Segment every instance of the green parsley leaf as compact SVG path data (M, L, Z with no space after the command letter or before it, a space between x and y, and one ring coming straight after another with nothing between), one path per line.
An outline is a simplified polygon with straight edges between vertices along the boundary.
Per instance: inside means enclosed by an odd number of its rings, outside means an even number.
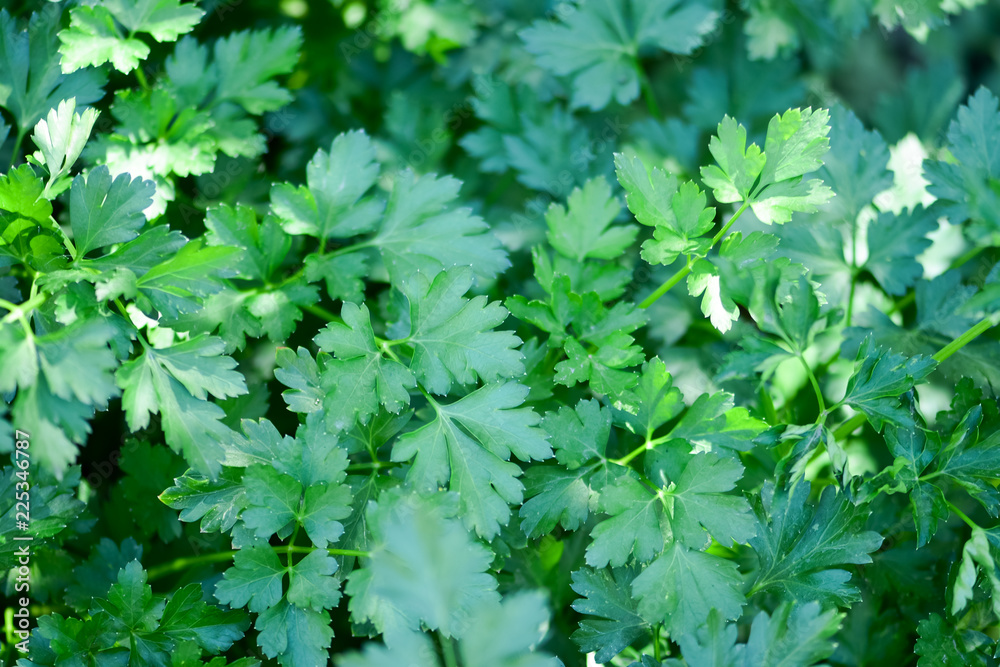
M974 596L974 588L979 580L978 571L983 573L983 586L988 590L993 614L1000 615L1000 599L997 594L1000 590L1000 574L997 567L996 554L1000 544L1000 534L995 529L989 533L979 527L975 527L963 548L961 561L959 565L952 592L949 608L951 614L956 617L965 609Z
M390 646L370 642L366 643L362 653L351 653L337 657L338 663L344 667L394 667L407 661L414 667L440 667L438 656L430 636L419 632L400 632Z
M286 570L281 564L276 554L271 548L264 546L241 549L234 555L234 566L225 571L224 578L216 584L215 595L219 601L234 607L247 607L254 612L262 612L278 604L282 597L282 580Z
M137 287L148 301L166 317L175 319L202 308L204 297L222 290L221 278L234 276L237 270L232 265L232 258L240 253L239 248L225 247L205 247L200 239L184 244L174 256L153 267L137 280Z
M333 633L328 612L301 608L283 599L276 605L266 610L258 616L255 627L259 632L258 643L265 655L271 658L278 657L280 663L286 667L299 667L307 665L319 665L328 658L328 652Z
M980 314L975 306L975 300L987 292L976 293L975 286L963 284L959 271L949 271L929 281L923 280L915 284L917 318L907 327L901 327L873 307L857 319L859 325L845 330L845 340L841 347L842 357L853 357L866 336L872 335L878 344L906 356L931 356L949 341L957 337L976 323ZM1000 381L1000 358L990 340L976 340L960 349L937 367L944 378L957 384L964 376L972 379L977 386L985 387Z
M762 611L754 619L743 659L747 665L812 665L831 656L836 646L832 639L839 629L843 615L832 609L823 611L818 603L797 604L784 602L770 615Z
M506 319L507 311L498 303L487 303L486 297L480 296L467 301L463 296L472 285L474 278L471 268L457 267L437 274L432 279L419 272L404 282L402 290L409 303L410 332L406 339L414 348L410 369L422 385L432 393L446 395L455 383L466 385L479 380L490 382L521 375L524 370L521 353L513 350L521 341L509 331L492 331Z
M75 495L73 491L81 477L79 467L72 468L59 483L37 482L31 487L31 521L27 530L18 530L19 510L16 491L24 489L16 485L21 481L16 474L19 468L7 466L0 473L0 491L5 492L7 500L0 507L0 525L4 536L0 542L0 566L13 572L19 564L17 554L23 542L12 539L18 533L32 538L32 552L38 553L55 546L70 532L66 529L80 516L85 506Z
M910 428L914 427L912 419L899 405L899 397L928 376L938 364L931 358L919 356L907 358L886 350L876 349L873 337L867 336L859 349L854 372L849 381L843 402L865 413L875 429L880 431L887 422Z
M746 129L735 120L727 115L719 124L716 135L710 140L709 149L717 164L702 168L701 173L703 181L713 189L716 199L724 203L743 201L748 198L765 165L766 157L755 143L746 146L747 135Z
M818 603L799 604L784 602L770 615L763 610L754 618L746 644L736 644L736 626L726 624L717 610L711 613L706 626L679 638L687 664L710 664L719 667L747 667L757 665L772 667L783 666L809 667L830 656L837 645L830 639L838 631L843 615L833 610L822 611ZM671 667L679 662L667 661Z
M851 504L831 487L825 488L815 509L808 502L810 483L798 480L788 491L777 491L772 487L765 488L760 500L752 503L758 524L755 536L749 540L761 561L751 593L770 590L792 600L842 604L846 605L861 598L857 588L850 584L851 573L833 566L871 563L870 553L879 548L883 539L878 533L864 530L868 511Z
M736 458L719 456L711 453L692 454L668 443L647 454L645 464L648 477L663 488L660 497L664 503L673 538L693 549L704 549L709 543L709 535L724 546L746 543L756 533L749 506L744 498L727 493L733 490L743 474L743 467Z
M878 194L892 186L892 173L888 170L889 152L885 141L876 130L867 131L852 110L836 105L831 110L830 151L823 158L823 165L818 170L818 174L837 194L824 208L834 220L854 221L863 208L871 203Z
M949 217L953 223L971 218L977 224L989 231L995 230L1000 223L997 213L1000 198L994 189L1000 174L1000 163L990 147L1000 135L1000 100L985 87L980 87L958 111L957 115L948 128L948 147L954 160L928 162L926 168L931 185L927 188L934 196L952 202L948 209Z
M90 250L113 244L126 242L135 238L145 221L143 211L151 204L154 187L152 182L138 178L132 179L124 173L113 180L106 166L101 166L93 170L86 179L82 175L74 179L71 190L70 213L78 257L84 257Z
M315 339L322 350L333 353L336 357L327 362L321 372L321 381L324 392L327 423L336 431L343 431L353 426L356 420L365 423L377 411L379 403L389 411L397 413L409 404L409 388L414 387L416 382L413 373L397 360L384 358L381 351L376 345L367 306L345 302L340 313L344 323L330 323Z
M492 277L509 266L506 255L484 221L463 208L453 208L452 203L457 197L461 183L454 178L426 176L418 178L407 170L397 176L386 207L381 227L370 243L380 250L387 270L392 281L397 284L407 277L420 272L431 276L441 270L454 265L471 265L479 276Z
M945 475L976 498L991 514L1000 509L1000 495L990 481L1000 473L1000 457L997 453L996 443L1000 440L1000 434L994 433L980 440L978 430L983 409L978 405L968 411L956 428L949 441L937 455L933 466L935 475Z
M636 568L617 568L611 571L583 568L572 573L572 589L582 597L573 602L572 607L577 612L607 620L585 619L571 636L584 652L595 652L595 661L606 663L647 632L650 625L637 613L637 603L628 592L637 573Z
M784 115L775 115L769 123L763 153L756 144L746 145L746 130L728 115L719 125L717 136L712 138L709 148L718 166L702 167L702 179L714 190L716 198L722 202L743 202L749 205L757 217L766 224L789 222L794 212L813 212L834 195L818 178L803 182L803 176L822 166L822 158L829 149L829 113L822 109L789 109Z
M0 13L0 104L11 112L20 132L27 133L38 121L63 100L75 97L76 105L83 106L97 101L105 95L102 89L107 81L106 75L99 70L89 69L64 74L59 67L60 55L57 49L58 40L56 34L60 26L59 16L48 11L32 13L27 26L22 27L4 8Z
M733 396L724 392L713 394L703 394L697 398L674 428L667 434L671 438L681 438L691 443L695 448L723 454L726 450L739 451L749 451L753 446L753 440L767 429L767 425L762 421L751 416L745 408L733 407Z
M205 221L207 245L212 246L225 246L242 248L243 252L238 261L239 271L237 277L244 279L269 280L282 264L291 246L291 238L283 232L280 226L272 216L258 222L252 209L242 205L231 207L226 204L208 210Z
M869 225L867 238L870 255L862 266L871 273L888 294L901 295L922 277L924 269L916 258L932 244L927 235L937 229L938 211L934 208L927 209L919 207L912 212L897 216L882 214Z
M649 440L657 429L677 417L684 409L683 397L679 389L673 386L672 378L663 361L654 357L643 365L639 381L635 388L616 395L613 405L616 422L622 422L632 432Z
M281 393L292 412L309 413L321 410L324 396L319 369L319 365L306 349L301 347L295 352L286 347L279 347L276 352L276 362L278 367L274 370L275 378L289 388ZM328 355L320 351L318 357L327 364Z
M468 614L481 603L499 600L494 577L487 573L492 557L490 551L472 537L455 517L459 510L458 498L453 494L422 497L394 490L383 492L378 502L370 504L367 510L368 520L376 544L366 568L356 570L349 575L346 591L351 598L350 609L354 621L371 620L391 645L411 631L419 631L422 626L450 637L461 635L467 626Z
M322 550L318 549L308 554L290 569L290 583L287 596L289 602L303 609L310 608L318 611L335 607L340 599L339 581L332 577L338 567L337 561Z
M468 631L463 634L459 649L464 664L474 664L487 667L561 667L562 662L557 658L538 653L533 650L545 637L549 618L544 596L541 592L527 591L508 596L498 604L482 604L471 616Z
M686 181L679 185L676 177L654 167L650 175L638 157L629 158L622 154L616 154L615 159L616 171L619 181L626 190L626 201L639 223L655 227L654 238L643 243L642 258L652 264L670 265L681 255L704 256L710 245L710 239L700 238L714 227L715 208L705 206L707 198L694 182Z
M640 83L636 70L638 53L652 48L679 54L688 54L695 50L716 24L718 13L709 5L698 1L676 0L665 3L657 3L651 0L636 0L620 7L587 2L566 15L561 22L538 21L520 33L527 50L535 55L539 66L557 75L570 76L572 80L572 106L600 110L607 106L613 97L619 104L627 104L638 96Z
M528 392L527 387L514 383L486 385L449 405L434 403L436 419L399 438L392 450L392 461L415 460L407 475L408 481L421 491L432 491L448 481L449 489L458 493L464 522L483 537L490 538L497 534L501 524L506 524L510 513L508 504L522 502L523 485L516 479L521 473L520 467L508 460L512 453L523 461L542 460L553 456L543 433L536 428L540 418L529 408L521 406Z
M179 519L185 522L201 521L201 532L228 532L235 524L243 510L247 505L246 488L242 483L242 474L233 468L223 467L218 479L212 480L191 472L175 479L174 484L159 494L159 498L163 503L176 510L180 510Z
M41 153L43 163L49 172L49 178L46 189L50 195L58 194L67 186L58 184L61 179L66 176L82 152L99 114L96 109L87 108L81 113L75 113L76 102L74 97L59 103L56 109L50 110L46 118L39 121L35 128L32 138Z
M726 619L738 618L746 601L741 591L743 580L734 562L704 552L691 550L674 541L660 556L637 576L632 585L633 595L639 600L638 613L649 623L663 623L673 637L693 632L705 623L712 609L716 609Z
M611 516L595 526L591 534L592 540L586 551L586 562L593 567L604 567L609 564L616 568L626 564L633 552L637 561L646 562L654 558L663 548L664 540L661 520L660 497L634 477L624 475L601 491L599 503L601 511Z
M376 198L361 199L374 184L379 174L379 166L375 161L375 150L365 132L351 132L336 136L329 151L318 150L306 168L308 188L303 186L296 188L288 184L275 184L271 194L272 208L289 234L307 234L322 239L351 236L374 230L383 206Z
M930 614L927 618L920 621L918 625L919 636L914 647L914 652L921 657L917 663L919 667L965 667L971 664L985 664L981 660L977 663L972 661L974 656L969 655L966 651L964 644L955 628L945 622L939 614Z
M635 226L610 226L621 211L621 205L612 196L610 187L603 177L587 180L582 189L576 187L568 196L566 209L558 204L551 204L545 215L548 230L548 239L551 246L563 255L581 264L588 258L611 260L618 258L633 242L638 232Z
M100 6L75 8L70 12L71 20L70 27L61 31L58 36L61 42L60 52L63 56L63 71L68 73L89 65L98 66L110 61L120 72L128 73L149 55L149 47L132 36L140 32L149 34L158 42L175 41L180 36L190 31L201 19L204 13L193 4L180 4L179 0L113 0ZM124 27L127 37L117 28L116 21Z
M587 518L590 506L595 495L594 486L600 486L600 465L606 465L605 451L610 433L611 421L609 411L601 407L597 401L579 401L575 409L564 407L544 417L540 425L548 433L557 461L568 469L558 466L532 466L527 470L524 480L526 500L520 510L521 526L526 535L533 538L550 533L558 523L568 530L576 530ZM595 459L600 459L601 463L589 463Z
M238 31L216 41L213 50L216 81L216 102L229 101L238 104L249 113L257 115L276 110L289 103L292 97L290 92L282 88L272 79L276 76L291 72L297 63L302 42L302 32L298 26L283 26L273 29ZM204 70L189 70L184 79L202 76ZM268 54L268 58L259 58L262 53ZM169 72L172 77L176 77L175 72Z
M160 413L163 418L162 425L169 445L188 460L201 473L216 479L221 469L222 445L234 438L234 433L219 421L224 415L222 409L206 400L208 392L220 399L247 393L244 377L231 369L237 364L232 359L221 355L223 344L218 338L198 337L172 347L159 350L147 347L140 356L122 365L116 373L117 384L122 390L122 402L132 430L147 427L150 414Z

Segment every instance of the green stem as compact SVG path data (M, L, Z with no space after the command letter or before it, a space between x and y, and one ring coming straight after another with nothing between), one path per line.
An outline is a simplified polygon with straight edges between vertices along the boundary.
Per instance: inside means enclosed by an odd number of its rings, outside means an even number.
M692 266L690 258L685 266L674 274L651 294L639 304L639 307L644 309L649 307L665 294L690 273Z
M973 340L995 325L991 318L987 317L971 327L932 356L933 359L939 363L943 362ZM858 413L843 423L834 430L835 438L840 439L847 436L864 423L866 416L862 413Z
M989 248L989 246L977 246L956 258L949 266L949 270L953 270L959 268ZM916 291L911 291L895 302L886 314L891 315L904 309L914 302L916 297Z
M327 548L326 550L330 556L348 556L362 558L367 558L371 557L371 552L358 550L331 548ZM318 549L316 547L300 546L295 546L291 548L286 547L287 550L293 553L310 553Z
M19 128L16 137L11 158L10 167L14 167L18 163L18 159L24 137L26 133Z
M648 308L691 272L692 268L692 262L690 256L688 261L684 267L678 271L666 281L655 291L639 304L639 308ZM728 231L750 205L747 199L713 238L709 250L722 240Z
M128 324L132 326L136 333L136 336L143 348L147 350L151 348L149 344L138 327L135 326L128 314L125 306L119 297L114 300L116 306L122 316Z
M377 455L377 449L374 443L370 439L366 444L366 448L370 456L371 460L371 467L375 468L376 470L382 467L382 463L379 459Z
M855 294L857 279L857 273L852 270L851 280L848 299L845 318L845 326L850 328L852 321L853 305Z
M392 346L406 342L409 339L404 339L392 341L388 341L377 337L375 337L376 344L385 355L398 363L402 363L398 355L392 350Z
M653 118L659 119L662 115L658 104L649 78L642 66L637 57L633 57L632 62L641 86L643 96L647 105L648 111Z
M642 453L652 449L666 441L668 438L663 437L654 439L648 439L641 445L637 447L625 455L617 459L613 459L608 462L623 466L627 466L632 460Z
M643 657L641 653L636 649L631 646L626 646L623 650L623 654L629 657L635 662L641 661Z
M851 279L847 306L846 309L845 326L850 327L852 319L853 305L858 274L857 255L857 218L858 212L854 210L851 220Z
M385 468L390 468L399 467L402 463L379 461L381 460L374 460L370 462L352 463L346 468L347 472L370 470L379 470Z
M943 362L962 348L986 331L996 325L989 316L980 321L936 353L932 357L939 363Z
M305 268L304 266L292 274L283 279L277 284L267 284L268 288L275 289L279 289L296 280L302 276L305 272Z
M958 257L953 260L949 268L951 269L955 269L960 267L977 256L990 247L991 246L975 246Z
M622 457L611 461L611 462L621 466L626 466L635 458L642 453L652 448L652 443L648 440L641 445Z
M808 363L801 353L797 356L806 372L807 376L815 394L821 415L826 413L826 405L816 376Z
M835 439L839 440L849 435L864 423L866 418L863 413L858 413L837 427L834 431L834 435Z
M5 323L17 320L21 320L23 324L27 325L26 316L45 302L47 298L45 294L36 294L21 304L16 304L0 298L0 307L10 311L3 317L2 322Z
M759 391L762 408L766 421L772 426L778 424L779 421L773 401L766 387L762 384Z
M946 501L947 505L951 511L955 513L960 518L969 526L974 530L980 527L973 521L963 512L955 505L949 501Z
M342 319L338 316L322 307L317 305L306 305L301 307L303 310L329 322L335 322L342 323Z
M455 648L451 638L444 636L441 632L439 634L442 656L446 667L458 667L459 664Z
M183 557L164 564L152 567L147 570L147 581L152 581L177 572L193 567L204 564L226 561L233 558L237 551L231 550L232 551L215 552L192 557Z
M292 534L286 548L286 564L290 569L293 564L292 557L293 553L296 553L296 547L295 542L300 530L300 524L296 521Z
M141 66L138 66L135 70L137 79L143 89L147 91L150 90L150 86L143 70Z
M662 624L656 624L653 629L653 642L654 658L657 662L661 662L662 658L660 642L660 637Z
M227 561L232 559L238 551L233 550L218 552L214 552L191 557L182 557L166 563L152 567L147 570L147 580L151 581L200 565ZM344 556L366 558L371 556L371 552L356 550L329 548L325 550L332 556ZM296 546L291 545L285 546L278 545L270 547L274 550L283 550L287 553L310 553L316 550L316 547Z
M718 233L714 236L710 247L713 247L721 241L731 227L750 206L749 198L742 203L740 207Z

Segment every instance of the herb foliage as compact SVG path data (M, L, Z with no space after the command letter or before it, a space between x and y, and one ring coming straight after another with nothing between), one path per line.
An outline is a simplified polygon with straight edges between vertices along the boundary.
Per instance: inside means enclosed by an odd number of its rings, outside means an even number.
M1000 220L1000 109L995 39L1000 13L978 2L630 0L536 3L433 0L330 3L108 0L64 3L17 1L0 12L0 449L12 456L0 480L0 555L7 609L0 659L17 667L93 666L486 667L610 664L623 666L996 665L1000 651L1000 345L1000 273L995 266ZM31 640L17 634L14 610L30 594ZM24 579L18 535L32 537L27 594ZM30 523L20 524L15 498L30 486ZM15 448L15 430L31 434L27 458Z

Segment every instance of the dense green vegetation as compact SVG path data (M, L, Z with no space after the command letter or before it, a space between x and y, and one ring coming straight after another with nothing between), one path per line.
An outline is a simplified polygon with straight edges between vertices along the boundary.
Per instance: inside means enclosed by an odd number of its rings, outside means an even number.
M0 10L0 394L0 566L6 573L0 663L22 667L319 667L712 666L997 665L1000 660L1000 345L993 327L1000 322L1000 6L975 0L583 0L558 4L497 0L80 0L13 0Z

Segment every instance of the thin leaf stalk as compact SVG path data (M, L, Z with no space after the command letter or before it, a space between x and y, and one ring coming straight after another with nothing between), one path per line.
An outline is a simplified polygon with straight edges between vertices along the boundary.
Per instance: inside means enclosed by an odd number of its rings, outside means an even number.
M657 119L661 118L661 112L655 94L648 76L642 66L637 57L633 57L633 65L640 83L641 90L649 112L652 117Z
M996 325L993 317L989 316L980 321L931 356L936 362L941 363L959 351L965 346ZM834 431L834 437L840 439L849 435L864 423L867 417L862 413L858 413L837 427Z
M440 642L442 657L446 667L459 667L458 658L454 644L450 637L445 636L444 634L439 632L438 635Z
M180 557L166 563L151 567L147 569L147 581L153 581L178 572L201 565L229 561L237 554L239 550L226 550L228 551L213 552L190 557ZM357 550L329 548L325 550L332 556L342 556L364 558L371 557L371 552ZM274 545L269 548L275 551L281 550L293 553L310 553L318 549L315 547Z
M35 294L26 301L20 304L16 304L0 298L0 307L10 311L1 319L2 323L8 323L18 319L30 334L31 330L27 320L27 315L40 306L46 301L46 294Z
M800 353L798 357L806 373L815 395L821 416L826 414L827 411L823 395L816 376L809 364L803 355Z
M649 307L665 294L690 273L693 265L693 258L689 257L685 266L668 279L650 295L639 304L639 307L644 309ZM727 222L723 227L713 238L709 250L721 241L732 226L740 217L750 205L749 199L747 199Z
M977 246L962 254L951 262L948 270L954 270L959 268L973 259L989 248L991 246ZM909 292L894 303L885 314L890 316L906 308L914 302L916 298L915 290Z
M996 325L992 317L988 317L973 325L972 327L934 354L932 358L939 363L944 361L956 353L983 333Z
M651 439L647 439L640 445L625 455L617 459L613 459L608 462L623 466L627 466L631 461L644 452L654 449L658 445L666 442L669 438L665 436L659 438Z
M950 501L946 501L948 508L953 512L964 522L971 528L974 530L981 528L959 508Z

